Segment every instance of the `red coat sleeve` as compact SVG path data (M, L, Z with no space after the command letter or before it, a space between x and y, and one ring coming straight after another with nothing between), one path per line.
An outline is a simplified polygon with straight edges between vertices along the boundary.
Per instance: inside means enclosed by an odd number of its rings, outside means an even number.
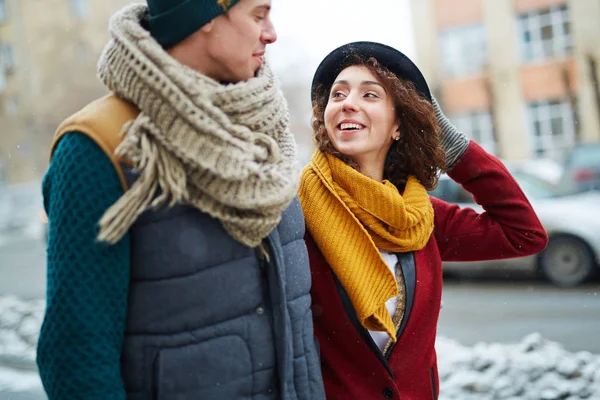
M477 204L481 205L486 212L479 213L470 208L462 208L433 197L431 199L435 213L435 228L434 233L442 261L479 261L526 256L538 253L544 249L549 238L526 197L515 180L501 162L472 141L466 152L448 175L472 194Z

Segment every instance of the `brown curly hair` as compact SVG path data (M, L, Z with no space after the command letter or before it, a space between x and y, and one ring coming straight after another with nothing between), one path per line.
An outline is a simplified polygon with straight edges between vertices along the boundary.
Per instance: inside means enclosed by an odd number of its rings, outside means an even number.
M413 174L427 190L433 190L437 185L440 172L445 169L445 154L440 146L439 129L432 104L418 93L414 85L410 82L399 78L382 65L373 57L367 59L356 54L347 58L342 69L358 65L367 67L378 79L392 97L395 105L396 116L399 123L401 135L399 140L393 142L387 154L384 169L384 178L391 182L403 193L408 177ZM357 169L359 168L350 158L342 154L335 149L327 133L324 120L324 114L329 98L330 87L321 86L316 88L313 106L313 114L312 125L316 146L322 152L334 155L349 165Z

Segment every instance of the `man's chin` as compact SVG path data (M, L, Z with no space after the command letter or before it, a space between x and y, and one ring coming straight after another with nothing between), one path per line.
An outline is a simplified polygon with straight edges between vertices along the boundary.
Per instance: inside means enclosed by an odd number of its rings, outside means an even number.
M229 83L235 83L244 82L256 77L257 77L260 70L260 68L248 68L245 73L231 74L231 79L229 79Z
M253 66L252 70L254 71L252 75L253 77L257 77L262 67L262 65L257 67L255 66Z
M235 76L231 76L228 80L222 80L221 83L228 84L236 84L241 82L245 82L254 77L254 75L239 75Z

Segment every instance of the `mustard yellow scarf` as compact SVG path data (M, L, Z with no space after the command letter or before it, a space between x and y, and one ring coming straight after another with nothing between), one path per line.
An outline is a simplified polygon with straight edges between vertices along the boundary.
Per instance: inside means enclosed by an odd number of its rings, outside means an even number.
M409 177L404 193L400 195L396 187L389 181L378 182L360 173L334 156L317 151L302 173L299 195L306 221L307 228L328 263L348 293L361 324L370 330L385 331L395 342L396 330L385 304L387 300L399 294L395 278L379 253L379 249L395 252L407 252L421 250L427 243L433 230L434 213L426 190L414 176Z

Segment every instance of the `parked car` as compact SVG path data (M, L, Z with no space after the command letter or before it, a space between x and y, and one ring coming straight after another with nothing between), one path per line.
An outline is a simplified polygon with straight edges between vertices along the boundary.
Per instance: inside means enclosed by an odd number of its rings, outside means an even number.
M577 286L589 280L598 272L600 264L600 192L595 191L570 195L560 195L551 183L547 182L532 174L528 174L526 170L516 168L510 170L529 199L549 236L549 244L543 252L535 256L504 260L489 261L476 263L462 262L444 262L444 271L451 272L499 268L510 270L527 270L539 274L558 286ZM445 175L440 178L438 187L429 194L451 203L455 203L463 207L470 207L482 213L483 209L475 203L472 196L458 184Z
M595 143L581 144L574 147L567 153L563 167L564 171L559 184L565 193L578 193L593 190L600 190L600 143Z
M538 158L534 159L529 159L514 161L503 161L511 171L526 171L526 174L543 181L539 183L545 186L554 186L549 190L559 192L558 187L563 176L564 172L564 167L561 163L549 158Z

